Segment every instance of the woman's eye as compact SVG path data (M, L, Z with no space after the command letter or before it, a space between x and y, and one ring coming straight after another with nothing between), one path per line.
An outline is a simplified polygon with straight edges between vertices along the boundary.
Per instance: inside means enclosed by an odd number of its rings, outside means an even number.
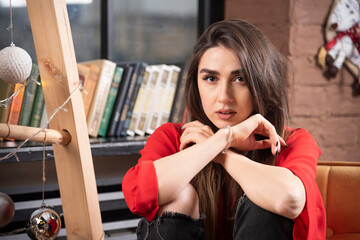
M213 82L217 79L215 77L211 76L207 76L203 78L205 79L203 80L205 80L209 82Z
M234 81L239 82L244 82L244 78L241 76L239 76L235 78Z

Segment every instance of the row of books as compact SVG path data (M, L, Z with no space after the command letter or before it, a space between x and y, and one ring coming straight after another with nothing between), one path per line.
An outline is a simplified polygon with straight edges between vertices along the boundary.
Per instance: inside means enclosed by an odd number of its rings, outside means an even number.
M175 97L179 94L178 88L181 70L178 66L165 64L157 65L149 65L145 62L123 63L117 63L104 59L90 61L78 63L79 78L86 92L83 96L84 108L86 116L89 135L93 137L111 137L130 136L151 134L158 126L169 121ZM25 126L42 127L47 128L47 115L44 100L44 96L41 85L31 80L19 93L9 108L0 108L0 122L6 122ZM4 99L19 88L21 84L13 86L0 80L0 98ZM37 76L37 80L41 83L38 66L34 63L31 76L33 78Z
M37 127L47 127L47 121L43 90L40 84L39 72L37 64L33 64L31 74L29 78L36 80L37 81L29 81L24 89L22 82L14 85L0 80L0 99L2 100L7 98L17 92L18 92L16 96L12 98L11 104L4 107L0 107L0 122L18 125Z

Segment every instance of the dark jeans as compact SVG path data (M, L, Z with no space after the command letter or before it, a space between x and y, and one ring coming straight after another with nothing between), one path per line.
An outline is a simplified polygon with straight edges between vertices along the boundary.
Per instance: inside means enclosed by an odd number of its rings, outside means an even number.
M287 240L292 239L292 231L295 223L291 220L263 209L257 206L244 195L244 196L240 198L235 219L234 234L234 240L270 240L274 239L279 240ZM152 240L171 240L204 239L204 231L201 226L201 220L195 220L183 214L175 213L164 213L161 217L157 218L151 222L149 222L144 218L140 221L137 230L137 238L143 240L147 239Z

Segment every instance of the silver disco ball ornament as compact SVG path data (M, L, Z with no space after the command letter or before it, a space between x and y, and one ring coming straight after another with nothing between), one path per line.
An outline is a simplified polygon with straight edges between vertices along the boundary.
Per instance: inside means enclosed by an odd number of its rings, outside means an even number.
M28 225L27 233L30 238L34 240L51 240L56 238L61 228L61 221L60 217L57 212L52 209L48 207L41 207L33 212L30 218Z
M15 212L15 208L13 200L6 194L0 192L0 228L5 226L11 221L13 217Z

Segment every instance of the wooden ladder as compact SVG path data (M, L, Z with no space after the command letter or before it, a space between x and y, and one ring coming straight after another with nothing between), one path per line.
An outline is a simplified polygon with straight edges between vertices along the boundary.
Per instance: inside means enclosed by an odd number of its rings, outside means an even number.
M34 41L43 89L47 113L50 113L64 103L71 93L75 90L69 102L64 106L68 111L59 111L49 124L49 128L60 131L65 130L71 135L71 141L68 145L53 144L53 148L57 174L66 228L67 238L79 240L104 239L104 235L97 192L94 170L82 97L80 91L76 90L79 85L79 79L71 31L65 0L27 0L27 5Z

